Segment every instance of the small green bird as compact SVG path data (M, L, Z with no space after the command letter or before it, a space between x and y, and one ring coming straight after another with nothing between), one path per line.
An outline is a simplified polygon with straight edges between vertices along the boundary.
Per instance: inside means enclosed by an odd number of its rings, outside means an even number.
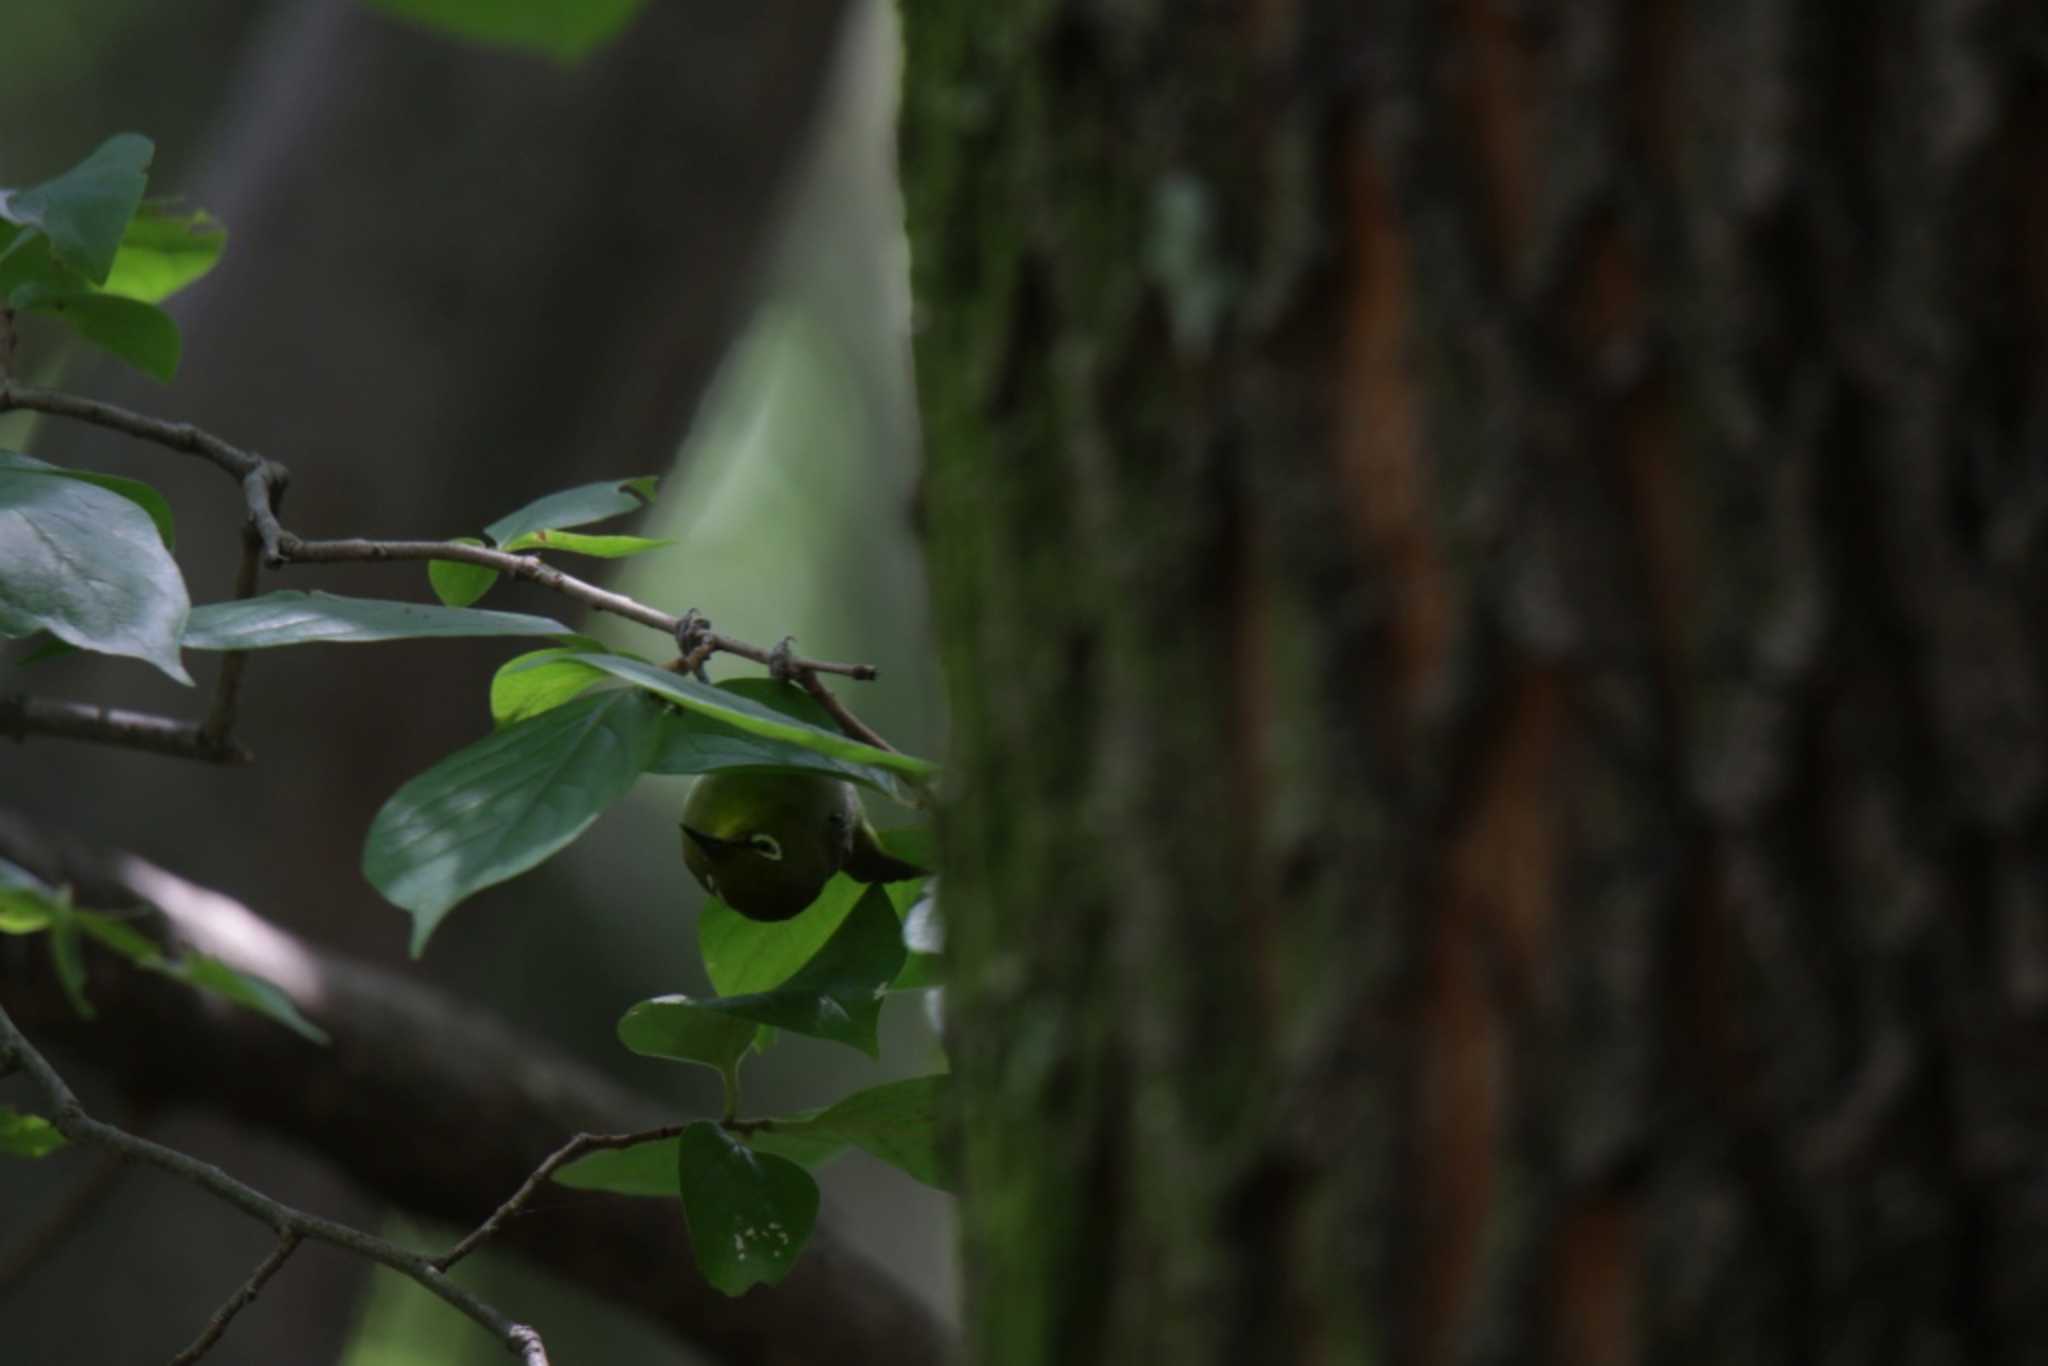
M884 852L851 783L826 777L793 773L726 770L698 777L684 806L681 828L684 863L706 890L749 919L773 922L793 918L808 907L835 873L843 871L860 882L888 882L923 876L928 871Z

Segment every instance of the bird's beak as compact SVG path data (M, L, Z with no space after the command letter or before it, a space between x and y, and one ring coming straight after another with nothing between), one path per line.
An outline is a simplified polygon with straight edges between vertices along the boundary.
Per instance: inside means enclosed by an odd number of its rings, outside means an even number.
M703 833L683 824L680 828L683 834L708 854L716 853L731 842Z

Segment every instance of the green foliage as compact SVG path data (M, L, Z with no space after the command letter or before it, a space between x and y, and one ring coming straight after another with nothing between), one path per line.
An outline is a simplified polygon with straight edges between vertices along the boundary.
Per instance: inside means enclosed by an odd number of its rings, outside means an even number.
M937 1143L938 1119L949 1077L940 1074L887 1083L858 1091L816 1113L776 1121L750 1137L755 1146L813 1166L822 1159L817 1155L855 1146L935 1189L952 1189L944 1177Z
M175 549L175 528L173 510L161 493L144 482L124 477L70 469L53 465L23 454L0 450L0 470L13 469L31 470L56 476L75 479L104 488L134 502L148 514L155 526L166 550Z
M606 675L582 662L580 657L599 647L591 644L552 647L516 656L497 669L490 686L490 711L495 724L502 726L532 717L570 701Z
M504 728L454 754L403 786L377 814L365 841L364 874L389 899L414 915L413 952L417 955L448 910L470 894L531 868L571 841L638 779L653 745L658 711L641 697L621 689L565 705Z
M816 1182L800 1165L775 1155L757 1151L713 1122L693 1123L678 1139L678 1174L683 1205L699 1269L711 1283L728 1295L739 1295L756 1284L774 1284L786 1274L812 1233L820 1198Z
M181 213L142 201L154 145L136 134L121 134L109 139L81 163L53 179L25 189L0 190L0 296L18 312L50 315L64 322L79 335L160 380L173 378L180 358L181 341L174 321L156 305L208 273L226 243L224 230L204 212Z
M562 529L602 521L641 509L652 499L659 480L652 475L626 480L596 482L545 496L487 526L482 537L454 537L453 544L489 545L508 553L553 550L600 558L625 558L663 547L668 541L628 535L585 535ZM429 565L430 584L445 605L466 606L482 597L497 582L498 570L457 561L432 561Z
M412 639L501 636L566 636L570 629L548 618L478 609L456 608L283 590L251 598L204 605L193 610L182 641L187 648L218 651L259 649L317 643L369 643Z
M35 1114L18 1112L8 1106L0 1105L0 1154L18 1158L31 1159L40 1158L64 1146L66 1140L47 1119Z
M801 721L753 700L627 657L615 655L593 655L586 662L669 701L762 739L779 741L855 765L866 774L878 770L925 782L936 775L938 766L914 756L883 750ZM848 772L844 775L880 788L885 782Z
M0 637L22 637L42 629L79 648L146 660L180 683L191 683L178 655L190 607L183 579L149 513L121 493L7 453L0 455Z
M641 0L524 0L512 5L500 0L366 0L375 9L473 41L525 51L567 63L578 61L621 31L640 8Z
M152 142L138 134L126 133L112 136L82 162L49 181L25 189L0 192L0 218L22 229L40 231L57 257L96 284L106 282L128 224L140 206L154 149Z

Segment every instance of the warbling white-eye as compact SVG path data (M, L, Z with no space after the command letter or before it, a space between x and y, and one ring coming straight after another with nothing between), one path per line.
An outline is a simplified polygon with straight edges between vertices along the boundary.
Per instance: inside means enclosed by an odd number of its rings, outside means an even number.
M927 871L884 852L850 782L806 774L725 770L697 778L680 820L684 862L704 888L746 917L762 921L785 921L806 910L836 871L868 883L895 881L924 875Z

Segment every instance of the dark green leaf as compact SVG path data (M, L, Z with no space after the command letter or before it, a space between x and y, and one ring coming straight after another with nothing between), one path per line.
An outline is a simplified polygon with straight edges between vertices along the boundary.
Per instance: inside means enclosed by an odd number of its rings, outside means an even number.
M82 949L82 939L76 913L67 913L53 920L49 927L52 963L62 988L73 1009L82 1019L93 1019L96 1013L85 993L87 978Z
M0 469L24 469L75 479L104 488L134 502L150 516L166 549L174 548L175 534L173 512L166 498L150 485L138 480L53 465L23 454L0 450Z
M519 4L498 0L367 0L376 8L475 42L510 47L567 62L575 62L621 30L640 7L641 0L520 0Z
M82 649L144 659L180 682L191 683L178 655L189 608L184 582L149 515L127 498L106 488L58 474L13 467L0 469L0 636L19 637L41 628Z
M197 988L214 993L235 1004L270 1018L315 1043L326 1045L330 1039L325 1032L304 1017L290 997L274 984L242 972L217 959L202 954L188 953L178 961L165 965L162 971Z
M812 1115L776 1122L770 1132L779 1140L800 1140L856 1146L922 1182L941 1189L951 1189L941 1176L937 1139L939 1110L949 1078L941 1074L887 1083L859 1091Z
M814 1115L775 1121L776 1127L753 1129L745 1134L746 1141L758 1151L782 1157L814 1170L842 1154L851 1145L845 1140L831 1135L814 1132L801 1126Z
M724 996L764 991L787 980L829 940L870 886L842 874L831 879L811 906L793 919L777 923L747 919L718 899L708 900L698 920L700 954L714 988ZM908 953L892 991L934 985L938 966L927 953ZM882 889L900 917L919 897L927 880L885 884ZM905 831L889 831L881 836L885 848L903 858L924 846Z
M821 949L786 982L773 989L738 995L726 995L700 1003L706 1007L797 1033L845 1044L875 1057L880 1053L876 1036L882 993L902 968L905 956L900 924L886 894L878 887L869 887Z
M679 1140L672 1138L650 1141L622 1149L593 1152L564 1165L551 1176L555 1182L576 1189L603 1190L626 1195L676 1197L679 1193Z
M690 710L710 717L749 734L798 746L821 754L925 780L937 774L937 766L925 760L897 752L881 750L832 731L801 722L760 703L641 662L615 655L592 655L589 663Z
M614 480L591 483L548 495L486 526L485 537L502 547L533 532L586 525L642 509L651 495L641 496L641 481Z
M454 608L285 590L253 598L207 604L192 610L184 639L186 647L207 650L244 650L316 643L358 643L440 637L514 636L559 636L569 634L568 628L548 618L478 609Z
M50 180L22 190L0 191L0 219L42 231L59 256L97 283L106 281L127 226L140 205L154 148L148 139L129 132L111 137L79 164Z
M33 283L14 289L9 301L17 309L55 316L90 341L165 383L175 377L181 354L181 340L175 321L156 305L101 292Z
M154 941L124 921L101 913L79 911L72 913L78 928L91 938L140 966L153 969L162 967L166 960L162 949Z
M747 918L717 899L708 900L698 919L700 955L714 989L724 996L758 993L782 985L823 948L866 892L868 886L842 874L831 879L811 906L790 921L764 922Z
M64 1145L66 1140L46 1118L33 1114L19 1112L0 1104L0 1154L18 1158L33 1159L42 1157Z
M641 1001L630 1008L618 1023L617 1032L622 1044L640 1055L704 1064L730 1079L753 1042L758 1027L754 1022L724 1012L708 1004L678 994Z
M707 1121L691 1125L678 1139L678 1168L683 1204L699 1268L714 1286L735 1297L756 1284L773 1284L782 1279L800 1253L814 1227L819 1201L817 1184L803 1168L783 1158L753 1150L714 1123Z
M576 838L604 808L625 794L642 770L653 742L657 710L629 690L583 698L503 729L448 757L401 788L376 815L365 843L364 874L389 900L414 914L413 953L418 954L446 912L468 895L528 870Z
M226 243L226 233L219 223L203 211L180 213L160 205L146 203L126 226L111 269L102 286L104 292L150 303L159 303L207 274L217 262Z
M846 760L797 745L745 732L701 712L665 708L660 740L649 762L649 773L668 775L700 774L726 769L817 773L856 782L909 804L923 799L904 777L887 769Z
M490 690L490 708L495 723L502 726L538 715L574 698L607 675L581 661L591 651L578 647L554 647L518 655L501 666L493 677ZM665 734L666 717L657 721L657 727Z
M496 570L467 562L434 560L428 563L428 575L431 588L444 605L452 607L467 607L482 597L495 583L499 576ZM481 546L484 542L474 537L453 537L453 544Z
M556 530L542 530L525 533L501 547L510 553L534 550L557 550L598 558L616 559L630 557L669 545L673 541L628 535L595 535Z

